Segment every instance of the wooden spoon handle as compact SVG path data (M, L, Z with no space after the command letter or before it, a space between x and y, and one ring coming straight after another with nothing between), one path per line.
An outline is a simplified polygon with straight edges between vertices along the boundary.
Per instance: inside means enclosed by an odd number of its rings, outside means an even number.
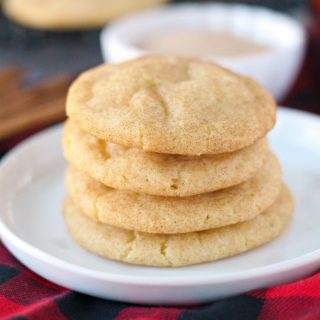
M60 77L49 80L36 87L24 88L20 86L21 71L14 69L10 69L0 73L0 140L8 138L24 131L40 125L48 125L65 119L65 98L71 82L71 77Z

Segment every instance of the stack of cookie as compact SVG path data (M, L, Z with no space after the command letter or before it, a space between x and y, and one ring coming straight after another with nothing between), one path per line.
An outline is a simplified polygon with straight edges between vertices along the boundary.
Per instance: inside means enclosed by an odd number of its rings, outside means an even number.
M176 57L149 56L117 65L103 65L86 72L78 78L70 88L67 101L67 111L69 118L65 125L63 140L65 157L71 164L67 171L67 185L68 195L64 207L64 217L70 233L81 246L101 256L130 263L158 266L180 266L216 260L237 254L264 244L279 235L286 225L292 212L293 204L290 194L281 181L281 169L276 157L269 151L266 135L275 123L275 105L271 96L254 81L213 64L190 58Z

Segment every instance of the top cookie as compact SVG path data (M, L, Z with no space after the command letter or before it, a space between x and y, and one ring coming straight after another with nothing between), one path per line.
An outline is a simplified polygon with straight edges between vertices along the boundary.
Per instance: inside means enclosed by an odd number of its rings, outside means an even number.
M251 144L266 134L275 124L275 103L272 97L252 79L238 75L214 64L191 58L166 56L148 56L116 65L103 65L83 73L71 86L67 100L67 114L84 130L103 140L131 147L138 147L146 151L174 154L195 155L221 153L235 151Z
M31 27L43 29L79 29L102 26L109 20L126 13L155 5L164 2L164 0L135 0L133 1L123 0L40 0L3 0L4 12L13 19L20 23Z

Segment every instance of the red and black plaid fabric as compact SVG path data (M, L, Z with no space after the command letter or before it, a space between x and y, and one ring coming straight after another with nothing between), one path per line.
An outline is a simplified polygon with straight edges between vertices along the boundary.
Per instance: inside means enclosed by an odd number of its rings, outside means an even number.
M207 304L190 308L174 307L161 307L137 306L95 298L71 291L56 285L36 275L22 265L6 250L0 242L0 319L29 320L61 320L65 319L76 320L98 320L102 319L121 320L189 320L201 319L216 320L313 320L320 319L320 272L300 281L263 290L258 290Z

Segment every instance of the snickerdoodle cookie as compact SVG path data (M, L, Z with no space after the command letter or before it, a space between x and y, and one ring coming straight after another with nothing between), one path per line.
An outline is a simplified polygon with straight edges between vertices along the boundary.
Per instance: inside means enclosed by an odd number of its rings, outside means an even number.
M76 0L3 0L3 7L6 14L14 20L26 26L43 29L61 30L70 29L83 29L103 26L109 20L126 13L159 4L165 2L165 0Z
M230 71L212 63L185 57L147 56L116 65L106 64L92 69L82 74L71 86L67 100L67 113L77 126L100 139L113 143L129 147L136 147L146 151L164 153L189 155L214 154L235 151L250 145L263 137L275 124L275 102L269 93L253 80Z
M199 232L169 235L155 234L149 234L124 230L94 221L81 213L68 197L64 205L64 217L70 233L77 243L86 249L96 254L112 259L130 263L166 267L175 267L211 261L238 254L266 243L278 236L286 226L293 210L293 202L289 192L284 186L277 199L270 207L253 219L237 224L225 227Z
M108 188L72 166L67 171L66 179L68 193L73 201L83 213L94 220L125 229L153 233L183 233L211 229L251 219L258 215L274 202L281 189L281 171L277 159L270 153L261 169L249 180L239 185L218 191L187 197L160 197Z
M96 180L112 188L162 196L175 196L184 197L217 190L236 185L250 178L257 170L261 168L269 151L266 137L249 146L238 151L216 155L189 156L177 155L170 155L151 152L145 152L137 148L129 148L103 141L87 133L79 128L71 121L67 121L64 128L63 141L64 153L67 160Z

